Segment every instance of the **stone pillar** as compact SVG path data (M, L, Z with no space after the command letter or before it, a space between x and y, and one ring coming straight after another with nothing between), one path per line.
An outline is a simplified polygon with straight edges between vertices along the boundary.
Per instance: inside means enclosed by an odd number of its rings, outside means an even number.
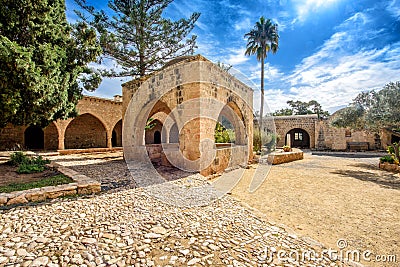
M107 135L106 133L107 139L107 148L112 148L112 128L110 132L110 130L107 130Z
M64 150L65 148L65 133L66 132L62 131L59 133L58 142L58 150Z

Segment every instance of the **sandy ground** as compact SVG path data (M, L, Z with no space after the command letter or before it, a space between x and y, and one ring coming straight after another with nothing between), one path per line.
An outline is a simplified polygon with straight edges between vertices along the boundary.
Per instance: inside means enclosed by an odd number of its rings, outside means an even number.
M338 240L346 240L338 245L347 245L343 251L357 249L362 252L369 250L373 253L367 265L376 266L400 266L400 175L382 171L377 168L378 158L370 159L359 159L318 156L306 154L304 160L273 166L265 181L258 190L253 193L248 192L248 187L255 169L256 165L249 169L245 176L233 190L231 195L263 213L268 220L285 225L301 235L308 236L320 242L326 247L339 251L337 244ZM377 263L376 255L396 255L397 263Z

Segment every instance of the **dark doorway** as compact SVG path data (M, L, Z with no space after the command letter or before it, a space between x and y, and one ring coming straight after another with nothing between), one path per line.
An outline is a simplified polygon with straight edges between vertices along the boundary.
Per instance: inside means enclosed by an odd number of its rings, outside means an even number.
M161 144L161 135L160 131L155 131L154 134L154 144Z
M115 130L113 130L112 135L112 140L111 138L112 146L112 147L116 147L117 145L117 134Z
M400 141L400 136L399 136L392 134L391 138L391 142L392 144L395 143L399 143Z
M285 145L287 142L287 135L290 134L291 146L291 147L304 148L310 148L310 138L308 133L304 130L299 128L295 128L295 129L290 130L285 137Z
M41 127L40 127L32 125L26 129L24 133L25 147L29 149L44 149L44 133Z

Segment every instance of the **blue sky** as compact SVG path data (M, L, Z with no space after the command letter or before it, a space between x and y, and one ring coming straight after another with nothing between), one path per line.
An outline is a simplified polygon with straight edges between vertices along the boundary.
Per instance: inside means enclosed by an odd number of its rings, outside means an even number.
M240 71L258 86L260 82L260 65L254 56L248 57L244 55L246 43L244 36L262 15L277 23L280 36L280 49L275 55L269 54L266 63L265 91L267 103L271 110L279 109L287 106L286 101L291 100L307 101L314 99L321 103L323 108L332 112L347 105L359 92L372 89L379 89L389 82L400 80L400 0L249 0L245 1L235 0L214 1L210 0L175 0L166 10L165 15L173 19L188 17L194 12L201 12L200 17L193 32L198 38L196 54L201 54L212 61L219 61L230 64ZM121 81L106 79L92 95L110 98L116 94L121 94ZM73 0L67 0L67 19L72 22L77 18L72 11L77 8ZM258 106L259 91L255 91L255 110ZM96 7L106 6L106 1L96 1Z

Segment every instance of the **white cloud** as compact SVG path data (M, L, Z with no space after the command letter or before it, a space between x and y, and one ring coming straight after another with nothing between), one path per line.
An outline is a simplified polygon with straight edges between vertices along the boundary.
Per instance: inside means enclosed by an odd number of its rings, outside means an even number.
M293 2L297 12L297 20L302 21L306 20L311 14L316 12L322 9L328 8L330 6L334 3L339 1L341 0L294 0Z
M251 29L252 27L252 23L251 23L249 18L245 18L241 20L234 24L234 28L236 31L247 30Z
M250 59L248 56L245 56L245 48L237 48L233 49L230 49L229 52L226 62L231 65L234 66L240 65L246 62Z
M393 16L399 20L400 18L400 1L398 0L393 0L388 4L387 9Z
M287 78L292 86L290 90L286 95L287 98L295 98L299 100L306 101L314 99L320 102L323 107L327 109L348 104L359 92L373 89L382 88L387 82L399 80L400 64L400 42L394 46L387 46L381 49L362 51L352 55L338 55L337 59L333 61L328 57L324 55L325 51L324 49L314 55L303 60L302 64L298 65L294 73Z

